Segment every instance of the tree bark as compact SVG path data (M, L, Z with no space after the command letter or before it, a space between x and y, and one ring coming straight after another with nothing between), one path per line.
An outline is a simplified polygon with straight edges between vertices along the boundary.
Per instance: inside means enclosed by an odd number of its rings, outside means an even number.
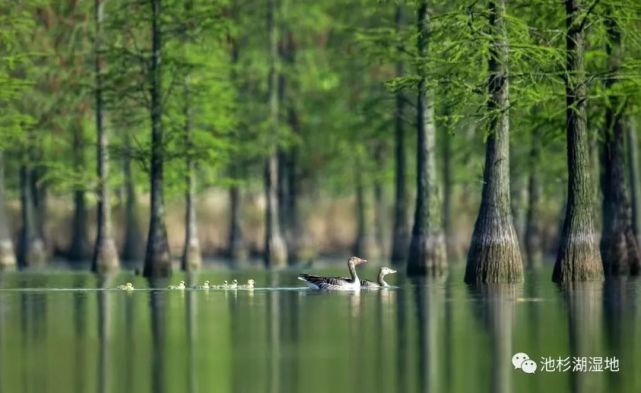
M418 4L417 17L417 49L419 58L418 71L419 79L417 99L417 190L414 223L412 231L408 257L407 272L409 276L438 275L445 273L447 269L445 240L443 234L441 224L441 205L437 187L435 155L435 139L434 108L432 93L427 87L426 72L424 63L427 53L429 34L427 1L420 0Z
M354 246L354 254L365 259L373 259L378 257L377 250L374 243L374 239L372 235L370 222L369 218L370 214L370 206L365 191L365 186L363 182L361 158L357 156L355 168L356 214L357 231Z
M583 57L584 47L584 26L581 20L582 5L580 0L565 0L567 33L566 38L566 119L568 178L568 195L566 212L560 244L553 272L552 280L559 283L578 281L601 280L603 276L603 267L597 241L597 234L594 228L592 181L590 171L588 135L586 127L586 109L587 91Z
M606 108L602 163L603 167L603 177L601 182L603 198L603 221L600 247L605 275L617 275L638 274L641 261L641 255L637 241L634 234L629 192L626 178L625 157L625 136L623 114L626 105L622 103L616 93L611 93L608 98L609 104ZM606 88L610 89L614 87L620 66L621 58L621 38L619 29L615 20L611 17L605 20L609 38L606 49L609 56L609 77L606 81Z
M408 244L408 222L407 211L408 199L406 187L406 162L405 133L404 126L405 98L400 90L395 93L395 111L394 115L395 127L395 132L394 136L395 144L395 178L394 221L393 226L391 260L392 264L397 266L405 262L407 257ZM396 10L396 31L399 35L403 22L403 13L401 5L397 5ZM404 66L402 61L396 62L396 76L399 77L404 74Z
M528 195L524 241L526 252L526 266L528 269L539 268L542 264L542 246L541 231L539 223L540 211L541 185L539 174L540 169L541 151L541 129L535 128L531 136L529 160Z
M22 227L18 247L18 263L21 268L25 268L44 265L46 257L44 248L44 244L39 234L35 224L34 209L32 198L31 178L32 170L30 164L30 155L27 153L24 161L20 169L20 193L22 220Z
M131 138L129 133L125 132L124 139L124 143L126 151L123 163L125 198L124 235L124 240L121 257L123 261L141 263L144 253L144 238L141 230L136 192L131 165Z
M628 173L630 184L632 207L632 217L633 229L637 240L637 244L641 245L641 179L639 171L639 164L638 145L636 125L634 120L630 117L625 131L627 136L628 166Z
M454 189L452 169L452 160L453 152L451 143L452 137L449 118L447 119L447 125L443 131L443 163L442 167L443 173L443 225L446 247L446 252L450 259L450 263L457 263L459 256L456 249L456 237L453 226L453 217L452 210L454 194Z
M16 258L12 241L6 210L4 164L4 153L0 150L0 270L16 267Z
M240 189L237 185L233 185L229 190L230 204L229 238L228 245L228 254L230 259L236 262L245 260L248 254L244 240L241 222L242 222L241 195Z
M191 156L193 147L192 124L190 104L191 106L190 91L187 81L185 84L185 102L184 113L186 121L184 127L187 148L185 173L186 187L185 198L186 202L185 223L185 241L181 264L182 270L187 271L198 270L202 264L202 259L198 235L195 205L195 190L194 163Z
M518 239L513 223L510 200L509 127L508 43L506 38L505 15L505 0L489 1L489 20L493 38L490 47L488 88L490 97L487 106L489 117L489 134L487 138L484 174L484 182L480 209L474 228L466 266L465 283L489 283L520 282L523 278L523 268Z
M266 160L264 177L265 183L266 213L265 222L266 227L265 234L264 264L268 267L283 267L287 262L287 254L285 244L281 232L279 219L277 187L278 183L278 167L277 142L279 131L279 108L277 64L278 60L278 38L277 25L275 21L275 15L277 11L277 0L268 0L267 17L267 22L270 46L269 47L269 102L270 144L268 156Z
M74 211L72 227L72 240L66 256L72 261L88 261L91 256L91 248L88 236L88 227L87 206L84 185L77 185L73 193L74 207ZM72 152L75 170L78 174L85 169L84 138L81 119L79 118L73 126L73 150Z
M95 41L95 77L96 89L95 93L96 107L97 153L97 172L98 178L97 197L98 201L97 220L97 231L92 266L92 270L96 272L105 272L114 270L119 267L119 258L112 235L110 196L109 188L107 184L109 169L108 134L104 122L104 112L102 92L103 86L102 74L103 70L102 49L102 26L104 7L103 0L95 0L95 8L94 12L96 28Z
M160 25L161 11L161 0L150 0L150 4L152 13L151 24L152 51L149 71L151 104L150 108L152 135L150 180L151 184L151 193L150 220L144 269L143 274L147 276L165 276L171 272L171 259L165 222L164 191L164 140L162 118L163 113L162 98L162 74L161 70L162 38Z
M374 158L377 174L374 178L373 190L374 202L374 236L378 257L384 257L387 255L386 238L386 219L384 186L380 174L384 172L385 150L384 141L381 140L377 141L374 153Z

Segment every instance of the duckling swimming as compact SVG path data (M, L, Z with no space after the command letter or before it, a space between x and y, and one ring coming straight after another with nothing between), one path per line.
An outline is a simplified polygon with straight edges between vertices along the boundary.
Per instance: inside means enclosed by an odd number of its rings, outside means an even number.
M373 289L378 288L387 288L391 286L384 280L385 275L390 274L396 273L396 271L388 267L381 267L377 278L377 282L374 282L366 280L361 280L361 286L367 288Z
M235 278L230 285L229 285L227 289L234 290L236 290L238 287L238 282Z
M127 283L123 285L119 285L118 288L118 289L127 291L131 291L134 290L133 284L131 282L127 282Z
M239 284L238 288L243 289L254 289L255 281L256 280L250 279L249 279L246 284L240 285Z
M201 289L208 290L214 286L212 286L210 285L210 281L206 280L203 284L196 287L197 289Z
M174 290L182 290L186 289L185 283L184 281L180 281L178 285L171 285L167 288L169 289Z

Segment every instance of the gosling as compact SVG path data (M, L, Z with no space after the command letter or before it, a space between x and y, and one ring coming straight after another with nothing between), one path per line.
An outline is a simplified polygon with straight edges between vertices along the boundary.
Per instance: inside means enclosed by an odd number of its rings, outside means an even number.
M178 285L171 285L167 288L169 289L174 290L185 290L186 288L185 283L184 281L180 281Z
M385 275L390 274L396 273L396 271L388 267L381 267L377 278L377 282L374 282L366 280L361 280L361 286L365 288L373 289L380 288L389 288L390 286L384 279Z
M250 290L254 289L255 284L255 280L251 279L249 279L246 284L240 285L237 287L241 289L246 289Z
M118 289L128 291L133 291L134 289L133 285L131 282L127 282L127 283L123 285L119 285L118 288Z

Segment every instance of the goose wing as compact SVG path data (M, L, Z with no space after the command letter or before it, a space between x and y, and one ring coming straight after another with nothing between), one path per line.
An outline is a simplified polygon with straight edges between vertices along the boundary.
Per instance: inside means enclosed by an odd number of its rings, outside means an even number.
M352 283L349 279L341 277L325 277L306 274L302 274L297 277L301 280L304 281L311 287L317 289L329 289L342 287Z
M373 288L377 288L381 286L378 283L367 280L361 280L361 285L362 287Z

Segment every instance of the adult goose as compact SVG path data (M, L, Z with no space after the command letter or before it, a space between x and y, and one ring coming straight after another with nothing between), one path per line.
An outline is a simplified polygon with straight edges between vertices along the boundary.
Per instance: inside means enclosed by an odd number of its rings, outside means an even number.
M367 262L367 260L354 256L348 259L347 265L349 270L350 276L349 278L339 277L324 277L305 274L298 275L298 278L306 283L310 288L315 289L338 290L359 290L361 287L361 282L357 275L355 266Z
M391 286L384 280L385 275L390 274L396 273L396 271L388 267L381 267L378 274L376 283L368 280L361 280L362 287L367 288L373 289L380 288L387 288Z

